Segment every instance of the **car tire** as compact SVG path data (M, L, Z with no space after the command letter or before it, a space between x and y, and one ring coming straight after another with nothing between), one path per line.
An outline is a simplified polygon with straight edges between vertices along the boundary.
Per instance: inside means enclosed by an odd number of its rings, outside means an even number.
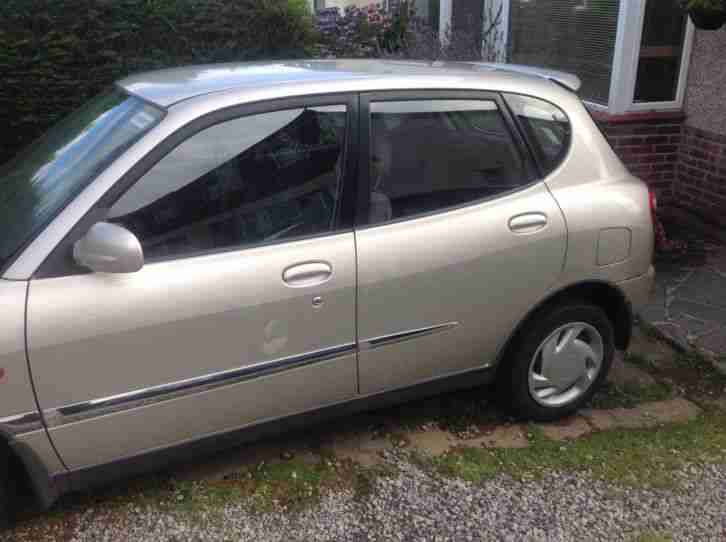
M498 395L503 406L515 416L535 421L553 421L571 415L588 402L607 376L615 353L613 325L602 309L585 302L573 302L553 307L542 312L519 333L509 359L505 359L497 384Z

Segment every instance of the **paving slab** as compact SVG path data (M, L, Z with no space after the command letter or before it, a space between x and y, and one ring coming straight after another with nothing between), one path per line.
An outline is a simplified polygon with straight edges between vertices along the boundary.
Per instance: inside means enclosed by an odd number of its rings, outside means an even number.
M688 332L679 324L672 322L652 322L652 323L662 335L674 343L679 348L682 350L686 350L690 348L690 345L688 341Z
M604 431L616 428L618 426L616 417L610 412L606 410L583 410L581 413L582 417L590 424L592 428L598 431Z
M410 442L411 447L427 455L434 456L441 455L449 451L458 444L462 443L450 433L439 429L435 429L428 431L420 431L407 433L406 436Z
M705 266L697 270L692 274L681 284L676 293L677 297L690 300L694 302L708 305L719 306L726 309L726 281L723 276Z
M635 388L642 388L654 385L656 381L649 373L644 370L624 362L622 354L618 353L613 361L608 377L608 381L622 389Z
M526 430L520 425L506 425L504 426L499 426L484 434L475 438L466 440L461 443L465 446L472 447L500 448L511 449L527 448L530 444L526 435Z
M628 409L626 408L614 408L607 411L613 418L614 422L614 428L637 429L657 426L658 424L657 420L647 415L642 411L637 408Z
M545 424L536 424L542 431L546 438L557 441L569 440L579 438L592 432L592 428L584 418L580 416L575 416L562 421Z
M644 334L640 328L636 327L628 349L628 353L640 356L646 359L657 366L662 365L667 365L673 362L677 354L672 347L659 340L654 339Z
M647 403L638 406L635 410L640 411L643 415L652 419L661 424L668 423L684 423L693 420L701 413L701 409L693 403L683 398L676 398L669 400Z
M669 314L671 320L679 316L683 316L692 321L694 332L696 332L695 325L709 325L709 323L715 323L718 325L726 324L726 310L725 308L689 299L681 296L677 294L675 299L669 308Z
M726 356L726 244L708 244L703 257L695 258L688 254L671 259L661 259L656 261L656 281L650 301L638 314L641 318L657 328L660 333L681 349L686 350L693 347L704 348L717 356ZM691 240L689 243L700 246L704 243Z
M726 351L726 327L722 327L717 329L714 331L698 338L694 342L696 346L718 355L723 356ZM717 368L726 369L723 363L717 363Z
M340 460L349 460L360 464L365 467L373 466L383 462L382 452L387 449L393 446L389 439L384 436L381 436L371 431L365 431L361 432L348 432L332 434L328 438L322 447L330 451Z

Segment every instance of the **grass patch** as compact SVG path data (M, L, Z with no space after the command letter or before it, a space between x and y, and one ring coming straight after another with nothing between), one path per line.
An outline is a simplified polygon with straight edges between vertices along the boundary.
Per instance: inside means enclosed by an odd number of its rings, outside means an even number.
M440 472L474 482L478 482L499 474L507 474L520 479L542 476L553 471L578 471L588 473L595 478L628 486L660 488L672 488L675 483L674 472L688 462L726 462L726 412L712 412L686 424L660 427L655 429L615 430L595 434L569 442L556 442L546 439L535 425L530 427L530 447L525 449L483 449L461 448L434 460L434 465Z
M645 386L639 386L635 384L626 385L621 387L609 382L605 382L589 402L588 407L598 409L608 409L621 407L626 408L632 408L642 403L666 400L674 397L674 390L670 384L663 382L658 382Z
M325 460L315 464L309 464L297 458L286 461L271 463L262 463L255 468L243 470L235 475L219 481L199 482L183 482L177 483L174 491L177 507L185 509L204 509L217 508L231 503L248 500L258 512L281 508L285 510L297 510L318 502L326 486L331 485L338 479L337 470L331 462Z

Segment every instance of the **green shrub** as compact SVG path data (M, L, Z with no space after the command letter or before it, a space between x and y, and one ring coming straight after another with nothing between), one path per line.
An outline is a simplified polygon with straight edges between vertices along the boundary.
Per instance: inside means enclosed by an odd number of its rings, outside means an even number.
M3 0L0 7L0 110L4 129L0 133L0 163L4 162L53 123L120 77L139 71L185 64L307 56L316 42L315 28L306 0Z

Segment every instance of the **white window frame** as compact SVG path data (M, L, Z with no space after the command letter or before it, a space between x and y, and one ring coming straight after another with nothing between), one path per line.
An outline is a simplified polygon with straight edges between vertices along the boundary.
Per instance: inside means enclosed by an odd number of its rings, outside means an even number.
M635 102L634 96L645 17L646 0L621 0L618 30L610 93L609 113L615 115L631 112L678 111L683 108L695 32L695 28L689 17L687 20L675 100L659 102Z
M618 115L634 112L668 111L678 111L683 108L695 31L693 23L688 18L685 34L675 100L663 102L635 102L634 97L647 0L621 0L608 105L587 102L592 109ZM440 27L443 37L445 29L450 28L451 22L453 0L440 0ZM509 32L510 0L498 0L504 3L505 22L504 37L505 51L509 40ZM480 0L486 4L494 0Z

